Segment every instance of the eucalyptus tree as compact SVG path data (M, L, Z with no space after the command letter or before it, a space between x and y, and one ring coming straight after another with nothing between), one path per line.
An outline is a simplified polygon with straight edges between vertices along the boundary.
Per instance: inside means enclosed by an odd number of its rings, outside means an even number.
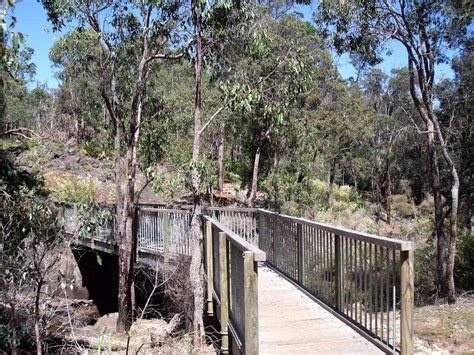
M389 40L394 40L401 44L406 50L409 74L411 98L425 127L431 171L432 191L435 203L435 227L437 239L437 254L439 293L440 297L447 297L450 302L455 300L454 265L456 251L459 186L459 176L452 150L446 143L445 130L441 125L434 108L434 92L436 65L446 61L446 50L462 42L467 32L467 28L472 20L472 12L455 7L456 3L442 0L417 1L389 0L366 0L353 2L341 1L321 1L315 14L316 21L323 27L323 33L332 38L334 44L339 51L357 52L371 64L379 62L381 51ZM450 213L450 239L446 237L444 230L444 218L437 147L438 147L451 174Z
M375 162L374 171L375 199L378 204L382 203L382 188L383 178L385 181L385 190L384 199L386 214L386 223L391 224L391 197L393 186L392 171L398 164L397 158L402 156L405 151L403 143L408 142L404 138L415 130L412 123L415 112L410 96L407 68L391 71L393 75L389 76L379 69L372 69L363 74L361 81L361 86L367 99L371 104L376 116L373 123L374 133L370 146Z
M78 29L67 33L56 42L50 50L49 55L50 59L55 67L61 70L55 74L60 81L57 103L59 112L71 117L73 121L72 131L69 127L65 127L67 131L81 143L86 137L86 126L87 124L95 130L101 126L105 128L105 122L101 124L100 116L102 115L102 104L99 79L97 74L99 65L99 51L97 45L97 35L93 29Z
M461 179L460 198L460 208L464 226L470 229L474 211L474 187L473 182L474 162L472 158L474 154L474 128L472 124L472 109L474 106L474 95L472 91L474 80L474 53L472 50L474 39L472 36L465 43L460 52L452 61L452 67L455 75L453 79L446 79L440 82L437 86L437 98L440 102L438 113L440 120L446 128L446 139L452 149L457 152L457 157Z
M191 231L190 240L191 252L190 277L194 299L194 315L193 319L194 333L193 343L198 350L204 343L203 302L204 296L201 271L201 242L202 242L199 216L201 212L201 185L203 165L202 156L202 136L211 124L226 107L229 103L224 101L223 105L219 107L209 116L203 125L202 119L203 107L203 96L202 79L205 59L210 58L209 63L216 64L210 59L221 41L229 40L228 29L221 24L229 24L228 19L237 12L235 25L239 24L240 16L247 7L240 7L240 3L228 2L204 3L200 0L191 0L191 20L193 31L193 41L190 52L194 65L194 97L193 118L194 124L191 166L191 184L194 210L191 220ZM221 30L216 32L216 24Z
M290 109L300 103L300 99L309 88L315 61L312 52L316 44L315 30L311 25L292 16L285 16L280 19L275 19L263 10L253 24L258 28L253 40L248 42L239 55L232 59L233 74L224 82L223 88L229 100L230 109L241 116L250 144L253 148L253 164L247 204L252 206L256 197L261 156L265 145L270 141L272 136L284 128L284 124L289 118Z
M22 33L15 30L16 22L16 17L12 15L12 10L16 4L14 0L3 1L0 5L0 133L5 134L18 132L29 128L20 125L28 125L29 112L26 102L21 101L27 94L26 82L31 79L35 72L36 68L31 61L33 50L26 45L25 37Z
M363 146L363 142L370 140L373 135L373 127L374 115L358 87L354 84L347 84L339 79L334 81L317 111L314 112L314 136L317 150L324 156L328 166L328 187L327 206L333 205L333 190L337 169L346 160L352 160L362 155Z
M67 22L72 23L78 28L93 32L97 39L98 64L96 71L100 85L101 97L111 119L114 138L115 170L115 197L117 225L117 237L119 249L119 290L118 299L119 315L117 323L117 331L129 330L130 324L130 293L132 281L134 258L133 222L134 216L138 144L143 123L147 118L143 116L143 103L146 96L147 80L152 67L158 60L169 59L179 59L184 54L173 51L182 43L178 30L181 24L181 3L177 1L161 2L156 1L138 2L102 0L98 1L81 0L67 1L42 1L55 28L60 28ZM121 163L123 147L125 151L125 169ZM124 189L121 183L122 175L127 177Z

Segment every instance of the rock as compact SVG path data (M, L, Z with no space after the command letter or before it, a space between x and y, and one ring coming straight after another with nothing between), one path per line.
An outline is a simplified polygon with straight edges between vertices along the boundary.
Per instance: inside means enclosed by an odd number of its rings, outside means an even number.
M95 324L94 323L93 328L96 332L96 334L111 334L115 332L117 323L118 315L118 313L110 313L112 314L107 314L99 318Z

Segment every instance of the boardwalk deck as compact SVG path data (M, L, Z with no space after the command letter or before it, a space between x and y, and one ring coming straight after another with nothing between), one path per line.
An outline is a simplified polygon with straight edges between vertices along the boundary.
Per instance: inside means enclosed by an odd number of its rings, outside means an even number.
M259 354L299 354L383 354L383 352L313 301L289 282L267 267L260 267L258 283L259 296Z

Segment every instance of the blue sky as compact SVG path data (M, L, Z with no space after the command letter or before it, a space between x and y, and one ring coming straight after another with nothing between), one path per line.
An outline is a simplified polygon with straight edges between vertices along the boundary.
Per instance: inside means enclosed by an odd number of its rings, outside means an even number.
M51 26L47 21L46 13L41 4L38 3L37 0L22 0L17 3L13 12L17 19L15 30L23 33L27 39L27 45L35 50L32 60L37 65L36 76L36 82L29 85L35 87L37 83L46 83L48 87L53 88L57 87L58 83L54 76L54 74L48 54L49 50L57 39L60 38L60 34L52 31Z
M50 88L57 88L58 82L54 76L54 68L52 68L48 55L50 49L56 40L60 38L61 34L53 32L49 23L48 24L46 13L41 4L34 0L22 0L17 3L14 9L14 14L17 19L16 30L25 34L27 38L27 44L34 49L33 61L37 67L35 82L30 83L30 88L34 87L38 84L45 84ZM388 74L394 68L400 68L406 65L406 53L404 49L400 44L394 42L390 44L390 48L393 54L390 56L386 56L384 62L377 66ZM334 59L343 78L348 78L355 75L355 71L350 63L348 55L343 55ZM444 78L453 78L453 73L449 65L439 65L437 69L437 80ZM314 10L314 5L298 8L306 20L311 21L311 15Z

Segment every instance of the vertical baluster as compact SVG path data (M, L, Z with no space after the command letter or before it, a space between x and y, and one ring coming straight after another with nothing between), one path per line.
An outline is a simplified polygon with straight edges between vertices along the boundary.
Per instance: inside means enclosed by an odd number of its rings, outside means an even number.
M322 273L323 268L322 265L322 247L321 230L317 229L315 229L316 239L316 255L315 259L317 270L317 277L316 281L317 281L318 296L322 298L322 290L323 286Z
M379 266L378 261L378 247L376 244L374 247L374 262L375 268L373 274L374 272L374 285L373 285L375 293L374 298L374 302L375 322L375 334L378 335L378 317L379 319L378 312L378 270Z
M343 278L343 262L344 258L343 253L343 239L338 235L334 235L335 251L335 258L334 256L335 266L334 270L335 274L335 299L336 309L342 313L344 309L344 301Z
M164 213L163 218L163 249L164 259L165 263L168 263L169 259L169 251L171 235L170 222L170 211L169 213L168 211Z
M390 254L388 249L387 248L386 255L386 298L387 298L386 302L387 322L386 326L387 332L386 342L387 346L389 345L390 329L390 277L390 273L391 269L390 264Z
M313 227L308 227L308 235L311 241L310 247L311 246L309 259L311 267L309 268L311 277L308 275L308 282L314 292L319 296L319 292L317 280L317 274L318 270L317 265L317 230Z
M349 313L349 294L348 290L350 290L350 281L348 280L348 276L350 279L350 273L348 268L349 266L349 239L346 237L343 238L344 242L344 267L345 271L344 276L345 289L344 296L344 303L345 301L344 310L345 314L348 315Z
M396 295L395 268L396 256L396 252L394 248L392 251L392 305L392 328L393 350L397 349L396 348Z
M364 291L363 289L364 295L364 325L367 329L367 323L368 303L368 293L367 266L367 262L368 264L367 257L368 257L367 252L367 244L368 243L364 242L364 256L363 263L364 261L363 267L364 287Z
M354 287L353 282L353 242L354 242L352 238L351 237L349 241L350 245L349 247L350 253L349 259L350 273L350 292L349 296L350 304L350 318L353 318L353 297L354 299L353 290Z
M205 225L206 231L205 235L206 239L206 247L205 258L206 262L207 284L207 312L209 316L213 316L214 312L213 301L213 276L214 278L213 271L213 248L212 225L212 221L206 221Z
M369 244L369 255L368 259L369 261L368 268L369 288L368 294L369 296L369 325L370 325L368 329L373 332L373 296L372 291L373 291L372 287L373 279L373 274L374 272L372 266L372 244Z
M325 268L324 272L325 280L326 301L330 303L330 289L331 289L330 285L329 258L329 250L330 252L328 234L325 230L324 233L324 238L325 248L324 252L325 258Z
M358 261L358 257L359 251L358 247L359 241L355 240L354 241L354 293L354 320L358 322L359 304L359 291L358 284L359 278Z
M384 258L384 249L385 248L381 247L380 258L380 263L381 267L380 274L380 313L381 317L380 321L381 339L383 343L384 337L384 298L383 294L384 290L384 272L383 268Z
M321 287L322 296L325 300L326 296L326 291L325 272L325 246L324 231L320 230L321 251Z
M229 307L229 294L228 271L228 254L229 252L227 244L226 234L222 232L219 232L219 255L220 277L220 314L221 336L221 353L226 354L229 352L228 335Z
M364 291L363 289L364 283L363 279L364 275L363 263L364 263L363 257L364 258L363 252L362 241L359 241L359 287L358 285L359 291L359 322L362 326L363 322L363 317L364 307L363 303L364 297Z
M332 286L332 282L331 267L332 269L331 260L332 247L331 242L331 236L327 231L326 234L326 265L326 278L327 282L326 283L328 292L327 295L327 299L329 303L333 303L332 298L332 292L333 288Z

